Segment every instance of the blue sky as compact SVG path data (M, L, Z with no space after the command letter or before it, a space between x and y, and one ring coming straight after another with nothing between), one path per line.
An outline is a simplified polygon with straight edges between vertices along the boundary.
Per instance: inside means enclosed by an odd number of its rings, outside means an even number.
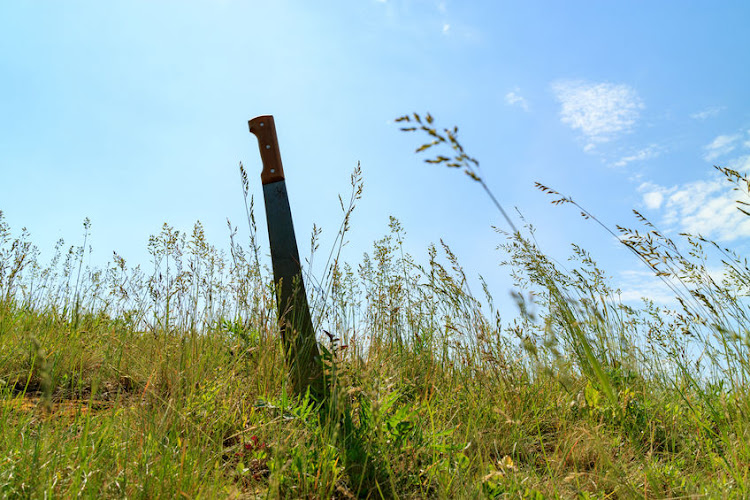
M460 173L424 164L413 152L421 138L400 132L393 119L405 113L430 111L442 126L459 125L462 144L480 161L484 179L508 211L516 207L535 226L542 249L564 262L574 241L591 251L629 297L659 294L641 266L609 236L568 207L555 207L532 185L536 180L572 197L609 225L636 226L630 209L638 209L670 234L692 230L745 252L750 234L750 221L733 208L733 195L713 171L712 164L750 171L750 67L748 63L750 6L745 2L601 1L533 2L420 0L220 1L129 1L3 2L0 7L0 207L16 232L24 225L48 258L58 237L79 245L85 216L92 220L93 265L104 266L114 249L132 263L147 263L146 242L166 222L186 232L200 219L214 245L227 244L227 216L247 235L237 166L241 160L248 169L261 223L264 219L257 141L248 133L247 120L262 113L275 115L300 250L306 256L313 222L324 229L321 249L331 242L340 223L339 193L346 194L351 171L360 160L365 180L365 194L354 217L347 257L354 264L386 231L390 214L400 219L407 233L407 250L424 261L428 244L443 239L454 249L471 277L481 273L502 300L511 286L496 245L504 240L490 228L505 224L478 186ZM261 243L266 245L265 227L261 224Z

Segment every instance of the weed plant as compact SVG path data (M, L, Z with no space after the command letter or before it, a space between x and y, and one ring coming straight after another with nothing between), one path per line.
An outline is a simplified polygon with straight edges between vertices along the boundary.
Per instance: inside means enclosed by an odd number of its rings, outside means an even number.
M364 183L358 167L352 175L350 199L342 200L342 224L321 276L306 276L330 390L326 406L291 393L278 333L272 276L257 244L254 207L243 168L241 174L250 233L249 242L239 241L237 228L228 222L228 253L208 243L200 223L187 233L165 224L148 242L150 267L132 267L117 253L103 271L86 266L91 225L86 219L80 246L58 243L52 260L43 265L27 231L14 234L0 212L0 497L172 498L744 498L750 495L749 397L746 383L750 374L747 295L750 272L744 258L700 236L684 235L676 243L637 213L642 229L607 229L675 291L675 308L644 300L642 307L626 306L587 250L574 245L568 270L540 251L529 224L501 234L504 261L515 280L519 315L505 324L489 293L474 296L458 258L444 242L428 247L426 259L416 259L404 250L406 232L396 218L357 265L342 262L341 254ZM427 134L431 141L419 149L444 148L428 162L461 169L482 187L507 217L481 176L478 162L463 151L456 128L438 130L431 115L402 117L406 129ZM748 192L748 178L728 169L719 169L741 192ZM576 203L543 185L537 186L560 204ZM725 266L722 279L707 271L714 257ZM316 227L311 240L315 252L320 232Z

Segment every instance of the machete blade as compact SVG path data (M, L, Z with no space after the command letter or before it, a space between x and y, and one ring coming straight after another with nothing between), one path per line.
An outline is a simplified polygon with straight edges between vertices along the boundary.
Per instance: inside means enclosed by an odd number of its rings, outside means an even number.
M248 122L250 130L258 139L263 165L261 176L263 187L272 263L276 293L279 323L286 356L291 369L291 376L296 392L303 394L309 389L315 398L323 395L323 375L319 352L307 301L301 270L298 250L273 117L269 115L256 117Z

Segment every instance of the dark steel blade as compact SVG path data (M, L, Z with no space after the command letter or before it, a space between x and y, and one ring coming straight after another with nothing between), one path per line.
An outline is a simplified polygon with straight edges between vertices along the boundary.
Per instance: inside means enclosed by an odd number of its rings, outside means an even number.
M299 256L285 181L283 180L264 185L263 188L274 278L277 289L277 296L280 318L286 318L290 321L289 315L293 314L297 320L293 323L300 329L304 323L305 330L313 331L301 271Z

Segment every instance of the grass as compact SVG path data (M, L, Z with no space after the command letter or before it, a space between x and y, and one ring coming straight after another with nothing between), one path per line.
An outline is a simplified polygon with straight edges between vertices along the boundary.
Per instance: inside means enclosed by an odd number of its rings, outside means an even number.
M585 250L574 245L570 269L563 269L536 247L532 231L505 233L505 263L516 280L519 316L504 324L490 297L473 296L457 257L444 243L429 248L427 263L422 266L403 250L404 230L396 219L356 267L341 261L340 254L363 183L358 168L352 176L352 196L342 207L342 225L321 277L306 276L330 387L329 403L322 407L290 391L277 329L272 279L256 243L254 209L243 180L251 238L244 246L230 224L230 253L223 254L206 240L199 222L188 234L166 225L148 243L153 268L130 268L118 254L103 271L85 266L90 225L86 220L81 246L58 244L56 256L45 266L25 231L15 236L0 214L0 497L174 498L744 498L750 495L750 400L746 383L750 368L746 292L750 274L743 258L703 238L686 235L678 246L643 218L645 232L621 228L614 231L634 254L672 286L679 304L673 309L645 301L641 308L621 304L606 275ZM465 169L473 181L482 182L478 163L463 152L454 129L438 132L430 118L406 117L454 157L438 156L431 162ZM723 282L711 277L705 265L716 253L727 269ZM748 186L740 173L722 170L740 188ZM543 185L558 204L576 204Z

